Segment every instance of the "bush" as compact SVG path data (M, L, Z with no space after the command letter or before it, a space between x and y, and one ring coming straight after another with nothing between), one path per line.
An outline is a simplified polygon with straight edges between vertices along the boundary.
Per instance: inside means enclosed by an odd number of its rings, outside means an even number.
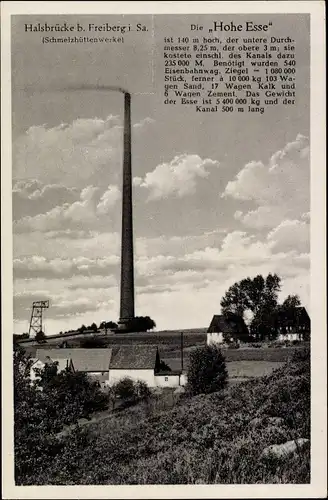
M134 383L132 379L128 377L125 377L119 381L112 387L114 394L124 400L134 399L135 395L135 388Z
M99 328L100 329L109 329L109 330L113 329L117 329L118 327L117 323L116 323L112 321L107 321L109 322L104 321L100 323Z
M232 342L228 344L228 349L238 349L240 348L240 344L237 342Z
M224 388L227 384L228 374L224 357L220 349L215 345L205 345L207 346L197 348L190 353L189 366L187 378L188 378L188 383L187 390L191 395L202 394L202 393L206 394L218 391Z
M253 348L261 348L262 346L262 344L260 343L252 343L250 346Z
M36 333L35 339L38 343L42 344L40 343L46 343L46 337L43 331L40 331Z
M32 385L29 376L31 362L19 345L14 352L14 435L15 457L15 479L17 484L37 484L35 477L39 473L42 477L44 468L51 467L54 456L60 454L61 446L55 434L62 430L65 425L74 424L82 417L87 417L93 412L107 408L107 399L101 392L95 383L90 381L85 374L66 371L57 374L57 364L46 365L44 369L39 371L40 379Z
M220 392L186 399L172 408L156 412L147 417L147 408L142 406L110 415L108 419L100 420L66 435L58 445L53 435L40 441L38 433L45 415L37 422L30 417L34 415L35 404L31 415L23 408L25 421L21 421L21 431L28 427L27 438L34 438L20 447L21 456L18 483L28 485L81 485L210 484L298 484L310 483L310 449L276 460L261 460L262 451L268 446L287 440L310 437L310 384L309 353L296 348L298 360L293 360L268 376L232 386L224 393ZM29 464L32 452L35 460L32 468ZM28 467L28 473L24 473L24 467Z
M139 401L146 401L150 399L152 393L147 384L143 381L137 381L135 384L135 395Z
M155 321L148 316L142 316L140 317L136 317L127 322L125 331L132 332L145 332L153 329L157 326L156 325Z
M139 401L144 401L148 400L151 396L151 392L146 382L139 380L135 382L129 377L125 377L116 383L112 388L112 395L121 399L126 402L132 403L136 403Z

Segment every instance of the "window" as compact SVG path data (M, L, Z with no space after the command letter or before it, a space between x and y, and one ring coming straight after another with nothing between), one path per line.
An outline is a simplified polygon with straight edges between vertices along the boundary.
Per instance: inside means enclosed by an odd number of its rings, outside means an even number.
M166 383L169 379L168 377L165 377L165 378Z

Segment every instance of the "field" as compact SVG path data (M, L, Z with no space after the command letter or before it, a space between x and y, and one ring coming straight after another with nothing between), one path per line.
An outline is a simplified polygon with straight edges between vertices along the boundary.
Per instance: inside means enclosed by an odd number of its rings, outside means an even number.
M278 368L292 356L294 352L299 347L277 348L269 348L264 346L260 348L253 348L246 345L238 349L223 349L224 355L226 359L230 384L243 381L252 378L256 378L270 374L273 370ZM159 348L161 359L167 363L173 371L181 369L181 331L165 331L154 333L122 334L111 334L103 335L97 334L97 338L103 339L108 347L121 345L138 344L156 344ZM206 333L198 331L183 331L183 368L188 370L190 352L196 347L205 345L206 341ZM30 342L25 343L24 347L27 353L32 356L36 356L36 348L53 348L62 342L62 338L57 336L48 339L46 344L40 345L34 345ZM80 335L71 338L68 342L70 347L80 347L81 340L91 336L87 335Z
M183 342L184 348L188 348L206 344L206 329L197 329L196 331L192 330L188 330L151 332L146 332L130 334L113 334L111 333L105 334L101 332L96 334L92 333L79 333L59 335L48 337L45 344L38 344L34 341L30 340L20 342L22 346L31 356L35 356L36 349L44 348L47 349L56 347L66 341L69 347L80 347L82 342L88 339L95 337L103 342L105 347L110 347L116 345L147 344L158 345L161 352L167 352L171 351L180 352L181 340L181 333L183 333Z
M289 360L298 347L280 348L273 348L263 347L261 348L250 348L228 349L222 349L226 360L230 378L243 380L244 378L258 377L271 373L274 369L279 368L281 364ZM181 368L181 355L180 351L174 350L165 350L162 354L163 360L170 366L172 370L177 370ZM185 348L183 356L183 363L184 369L188 369L189 363L189 358L192 348Z

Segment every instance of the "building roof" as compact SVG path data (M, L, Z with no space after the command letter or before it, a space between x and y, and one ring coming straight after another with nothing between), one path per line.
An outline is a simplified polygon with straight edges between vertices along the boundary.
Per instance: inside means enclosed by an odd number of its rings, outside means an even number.
M222 315L214 315L211 322L207 332L209 333L218 332L226 333L228 334L247 333L247 328L243 319L236 315L231 314L229 317Z
M75 371L90 372L102 372L109 371L109 367L112 354L112 349L97 348L91 349L82 348L60 349L38 349L36 355L37 358L44 362L48 360L57 361L61 364L61 360L72 360L73 366Z
M301 306L296 307L288 309L284 309L280 308L277 313L277 319L278 325L283 324L287 324L298 325L303 324L310 325L310 319L305 307Z
M150 369L154 370L156 361L157 346L151 345L124 345L113 349L113 355L112 360L110 366L111 369Z
M182 371L180 370L172 370L170 371L162 371L156 372L156 376L172 376L181 375L182 373Z
M38 358L31 358L32 362L31 368L34 369L36 363L39 361L44 364L50 364L54 362L58 362L58 372L62 371L71 366L71 359L69 358L56 359L52 357L46 356L41 356Z

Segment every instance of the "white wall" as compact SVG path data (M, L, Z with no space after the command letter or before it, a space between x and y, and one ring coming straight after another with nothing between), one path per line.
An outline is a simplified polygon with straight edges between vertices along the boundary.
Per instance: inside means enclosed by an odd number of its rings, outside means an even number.
M302 340L301 338L301 334L297 333L287 333L285 334L279 334L278 339L280 341L287 341Z
M186 373L182 373L180 377L180 384L181 386L185 386L187 383L187 375Z
M175 375L155 375L154 379L157 387L177 387L180 385L179 382L179 375L173 374Z
M214 332L210 333L207 333L207 345L209 345L215 343L223 343L224 341L222 332Z
M132 379L134 381L140 380L146 382L149 387L156 387L155 377L154 374L154 370L152 369L128 370L130 369L110 369L109 374L109 385L111 386L115 384L122 379L127 377Z

